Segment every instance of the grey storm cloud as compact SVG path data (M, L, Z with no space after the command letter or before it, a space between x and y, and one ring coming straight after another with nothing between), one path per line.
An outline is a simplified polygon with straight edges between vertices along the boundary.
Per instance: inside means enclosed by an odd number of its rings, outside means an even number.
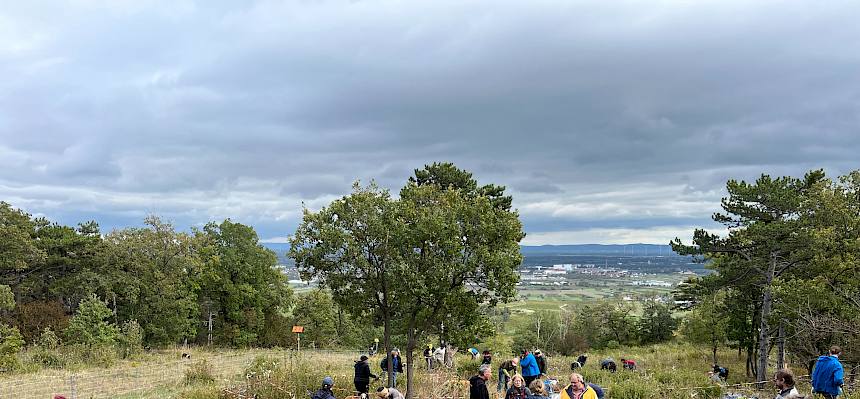
M256 225L264 238L286 236L296 227L303 205L314 209L349 191L352 181L375 181L396 191L416 167L435 161L451 161L474 172L481 181L507 185L525 222L528 243L643 241L658 242L696 226L708 226L728 178L754 179L758 174L797 175L818 167L835 176L856 168L860 121L860 29L855 22L860 6L853 2L627 1L528 2L262 1L251 2L157 1L118 2L93 0L73 2L17 2L0 9L0 136L0 200L71 225L87 214L111 228L139 224L146 213L158 213L185 227L227 217Z

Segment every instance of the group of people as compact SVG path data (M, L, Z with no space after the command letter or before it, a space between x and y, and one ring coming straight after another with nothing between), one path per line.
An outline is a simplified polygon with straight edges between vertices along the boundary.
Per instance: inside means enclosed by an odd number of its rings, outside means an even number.
M538 379L534 379L528 384L522 374L515 374L510 378L511 384L505 394L505 399L547 399L554 393L552 384L548 384ZM569 377L569 385L565 386L559 393L560 399L601 399L605 396L600 386L586 383L582 375L578 373L572 373ZM477 375L470 378L470 399L490 399L489 390L486 383L491 377L491 364L481 364Z
M369 363L369 359L366 355L362 355L354 365L354 386L359 395L363 394L367 395L369 391L369 387L371 380L381 379L380 377L372 373ZM396 392L397 380L397 375L403 373L403 368L404 364L402 360L400 351L395 348L390 352L393 372L388 386ZM385 356L380 362L379 366L382 371L381 375L383 380L388 373L388 368L389 356Z
M504 393L504 399L537 399L548 398L556 394L563 399L574 399L603 398L603 390L595 384L586 384L581 374L577 373L570 374L570 384L557 393L557 380L551 378L541 379L542 376L547 376L547 359L540 350L523 350L519 356L504 360L499 366L498 373L497 393ZM488 351L485 351L483 360L477 375L470 378L470 399L489 399L489 390L487 383L491 376L491 358Z
M453 367L453 356L457 353L457 349L448 345L442 345L434 348L433 344L429 344L424 350L423 354L426 364L427 370L433 370L434 368L438 368L444 365L445 367L449 368ZM472 354L473 358L476 355Z
M842 389L844 382L844 369L838 359L842 352L840 346L832 346L828 353L817 358L814 364L811 379L813 393L824 399L835 399L842 394ZM801 399L807 397L800 394L795 386L795 375L788 369L780 369L775 373L772 381L779 394L774 399ZM725 367L714 364L712 370L708 373L711 379L716 382L726 382L730 371Z
M311 395L311 399L336 399L333 390L334 382L331 376L326 376L322 381L322 385L320 389L315 392ZM395 388L391 387L379 387L376 391L376 399L405 399L403 394ZM363 392L362 395L367 396L367 392Z
M617 365L613 358L609 357L601 360L600 365L601 370L605 370L613 373L617 371ZM622 368L626 370L634 371L637 367L637 363L632 359L621 358ZM585 360L582 361L583 365Z
M547 359L540 350L531 351L523 350L521 355L504 360L499 366L497 392L505 392L504 399L545 399L557 393L560 399L602 399L604 395L602 388L595 384L586 383L582 375L573 371L569 377L569 384L556 393L556 381L552 379L540 380L541 376L547 376ZM832 346L829 353L817 359L812 374L812 385L814 393L826 399L836 399L842 392L844 370L838 359L843 351L837 346ZM470 379L470 399L490 399L488 384L492 374L492 354L486 350L482 354L481 364L477 374ZM805 398L798 393L795 385L795 377L789 369L780 369L774 375L773 382L778 391L776 399L793 399ZM402 393L396 389L396 375L403 372L403 365L399 350L395 349L390 353L394 375L388 387L381 387L376 390L376 394L379 399L403 399ZM379 379L371 371L368 361L368 357L363 355L355 364L355 389L361 395L367 396L371 379ZM312 395L312 399L334 399L331 389L334 380L327 376L323 381L322 388ZM710 375L713 380L723 382L728 378L729 370L715 363ZM618 368L611 357L600 361L601 369L613 372ZM621 362L624 369L635 370L637 366L635 360L622 358ZM571 366L572 370L583 367L588 357L582 354ZM388 357L384 357L380 364L383 374L387 373ZM431 357L435 355L432 346L428 346L424 357ZM479 352L474 348L470 348L468 352L477 360ZM428 361L428 369L433 369L433 361Z

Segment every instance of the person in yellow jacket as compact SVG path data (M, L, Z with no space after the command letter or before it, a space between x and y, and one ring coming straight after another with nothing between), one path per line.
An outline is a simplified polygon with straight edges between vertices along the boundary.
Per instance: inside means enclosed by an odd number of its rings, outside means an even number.
M577 373L572 373L569 380L570 384L563 389L560 396L561 399L597 399L598 396L594 389L585 383L582 375Z

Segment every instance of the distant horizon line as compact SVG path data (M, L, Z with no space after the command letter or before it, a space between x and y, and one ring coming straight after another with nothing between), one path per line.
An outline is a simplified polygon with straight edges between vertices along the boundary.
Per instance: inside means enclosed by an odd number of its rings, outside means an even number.
M649 246L672 247L668 244L633 243L623 244L612 244L590 243L586 244L552 244L530 245L518 245L522 248L531 248L554 247L586 246L599 246L612 247L635 246ZM258 241L262 244L267 244L286 245L290 244L287 242L263 240Z

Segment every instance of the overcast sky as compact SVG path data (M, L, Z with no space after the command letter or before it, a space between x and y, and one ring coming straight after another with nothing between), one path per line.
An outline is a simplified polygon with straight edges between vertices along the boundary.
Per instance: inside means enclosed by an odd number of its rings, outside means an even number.
M66 225L96 219L104 230L140 225L146 214L158 214L183 229L226 218L253 225L263 239L276 241L294 232L304 204L314 210L349 192L352 181L373 179L396 192L414 170L434 161L450 161L474 173L479 182L507 185L528 234L523 244L604 243L665 243L674 236L689 237L693 227L714 227L709 216L718 208L727 179L754 179L762 173L799 176L810 169L823 168L833 177L857 168L860 149L860 3L852 1L461 1L215 1L75 0L62 2L2 1L0 16L0 200Z

